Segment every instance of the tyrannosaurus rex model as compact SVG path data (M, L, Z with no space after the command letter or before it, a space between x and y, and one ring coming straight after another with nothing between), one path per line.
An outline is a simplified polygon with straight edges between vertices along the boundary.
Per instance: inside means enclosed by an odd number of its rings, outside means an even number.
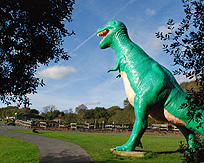
M134 151L136 146L142 146L140 140L147 127L147 123L148 115L157 120L169 122L177 126L185 137L188 143L188 148L195 151L199 147L199 143L196 140L194 132L204 135L204 110L195 105L192 100L190 100L185 92L180 87L171 73L148 55L137 45L131 41L127 33L127 28L122 22L116 21L109 21L105 27L98 29L97 34L99 36L104 36L103 40L100 42L99 47L102 49L112 47L117 57L116 67L109 70L109 72L119 70L119 76L121 76L124 82L126 94L130 103L134 107L135 117L135 121L131 135L128 141L124 145L115 147L115 150L120 151Z

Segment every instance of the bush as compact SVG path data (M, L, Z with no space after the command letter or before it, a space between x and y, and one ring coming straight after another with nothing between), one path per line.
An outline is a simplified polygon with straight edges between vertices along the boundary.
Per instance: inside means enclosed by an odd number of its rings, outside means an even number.
M181 150L181 151L185 151L183 153L183 159L182 159L183 161L181 162L186 163L197 163L204 162L204 139L202 139L197 135L196 135L198 142L202 145L197 149L196 153L195 151L186 151L187 148L187 144L184 144L184 143L182 140L179 145Z

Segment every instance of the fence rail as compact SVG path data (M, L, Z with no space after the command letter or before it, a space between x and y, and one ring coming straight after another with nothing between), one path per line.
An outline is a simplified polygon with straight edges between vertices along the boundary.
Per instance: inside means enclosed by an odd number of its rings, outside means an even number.
M169 124L152 124L149 128L150 130L161 131L179 131L179 130L176 126Z
M25 127L30 128L34 127L34 123L32 121L28 121L16 120L15 123L17 125Z
M109 131L122 132L131 131L133 127L133 125L131 124L109 124L99 123L95 124L85 123L59 123L55 121L48 122L38 121L27 121L17 120L15 121L16 125L17 125L29 128L37 128L45 130L49 129L53 129L64 130L64 129L69 130L81 130L85 131L86 130L90 131L90 130ZM148 126L148 130L155 131L178 131L179 129L175 126L168 124L153 124L150 126Z

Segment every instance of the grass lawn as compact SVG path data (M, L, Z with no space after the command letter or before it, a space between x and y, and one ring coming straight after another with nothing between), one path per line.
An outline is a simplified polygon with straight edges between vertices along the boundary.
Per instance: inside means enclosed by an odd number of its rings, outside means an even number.
M0 162L3 163L37 163L39 158L38 150L37 146L34 145L28 142L24 141L20 139L15 138L8 136L0 135Z
M142 158L124 157L115 155L110 152L110 148L114 147L118 145L121 145L127 141L129 137L128 135L121 135L101 134L81 133L59 132L45 132L41 131L35 135L55 138L71 142L79 145L83 148L89 153L90 153L95 162L107 162L112 163L123 162L130 163L128 162L147 163L158 163L162 162L167 163L177 163L182 162L182 154L176 151L179 149L179 142L184 140L184 138L166 137L155 137L143 136L141 141L142 141L144 147L142 150L150 152ZM31 131L15 131L20 132L31 134L36 134ZM140 150L142 148L137 148Z

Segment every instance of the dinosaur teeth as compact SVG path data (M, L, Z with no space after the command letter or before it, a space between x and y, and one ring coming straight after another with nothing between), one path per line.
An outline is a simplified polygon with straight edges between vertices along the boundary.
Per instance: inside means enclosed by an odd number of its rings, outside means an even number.
M107 29L104 30L96 34L101 37L102 36L106 36L108 34L109 30Z
M104 36L102 40L101 39L100 43L104 40L105 36Z

